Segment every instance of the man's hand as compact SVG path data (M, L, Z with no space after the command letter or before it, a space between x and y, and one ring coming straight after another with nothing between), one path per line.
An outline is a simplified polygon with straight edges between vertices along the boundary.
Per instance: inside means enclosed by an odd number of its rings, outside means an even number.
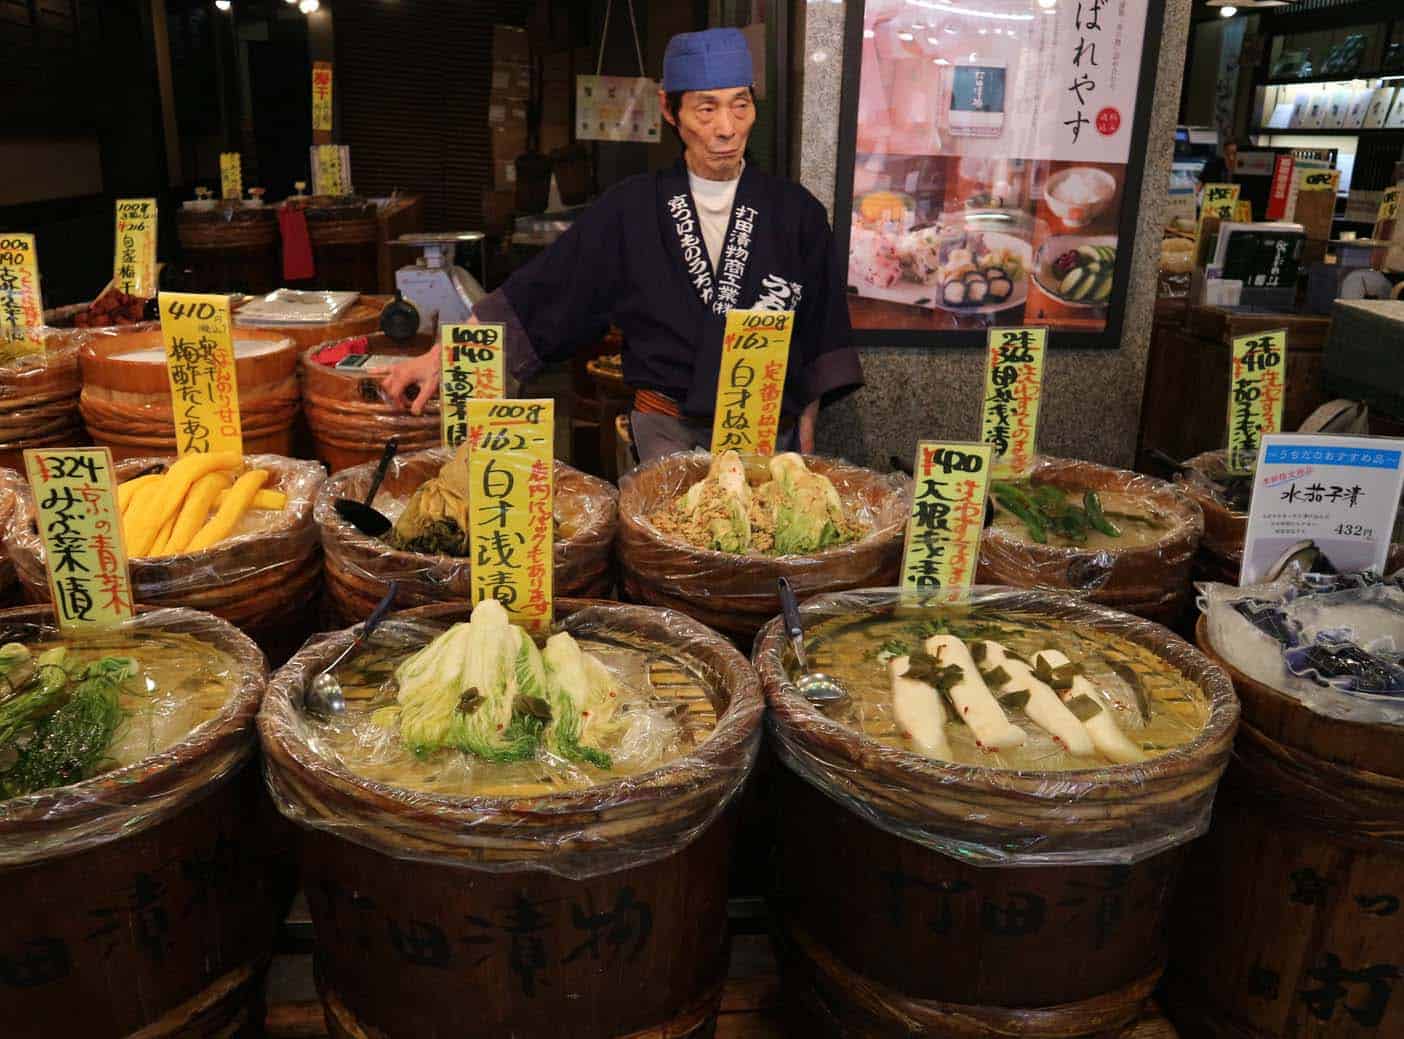
M815 435L820 402L816 399L806 407L799 418L798 427L798 436L800 452L804 454L813 454L815 447Z
M403 361L387 369L377 369L374 374L379 374L383 392L389 401L417 416L422 414L426 405L438 388L442 373L441 346L435 345L420 356ZM409 396L411 389L415 390L413 397Z

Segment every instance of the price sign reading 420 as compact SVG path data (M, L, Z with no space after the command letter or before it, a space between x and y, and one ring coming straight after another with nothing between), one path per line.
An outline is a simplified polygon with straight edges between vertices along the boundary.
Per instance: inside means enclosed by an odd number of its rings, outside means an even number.
M114 279L119 290L131 295L149 299L157 293L156 243L157 227L157 205L155 199L119 199L116 203L116 241L114 263Z
M443 445L455 449L468 437L468 402L473 399L496 399L504 396L505 378L504 362L505 342L505 327L500 324L445 324L441 328L442 374L440 396L440 405Z
M235 354L232 341L228 296L175 293L160 293L159 304L163 340L165 346L178 452L182 456L193 453L232 452L242 454L242 434Z
M970 588L977 566L991 463L991 447L987 444L919 442L915 461L913 506L907 529L901 584L904 591L924 593Z
M60 628L66 631L114 625L134 616L134 604L122 535L113 464L108 448L56 448L25 450L25 464L36 507L37 528L44 543L50 590Z
M794 319L793 312L753 310L730 310L727 315L716 400L711 449L714 454L729 450L764 455L774 454L780 418Z
M1256 460L1262 436L1281 430L1285 383L1286 330L1278 330L1236 337L1232 340L1232 364L1228 405L1228 470L1240 474L1249 472Z
M982 410L982 442L991 446L994 456L994 478L1019 477L1031 467L1035 451L1035 436L1041 396L1047 332L1045 328L1010 328L989 330L986 387Z
M36 255L35 239L33 234L0 234L0 361L44 352L44 340L38 329L43 325L43 309Z
M533 630L548 629L552 621L554 402L550 400L474 400L468 403L471 522L470 545L474 602L496 597L517 622Z

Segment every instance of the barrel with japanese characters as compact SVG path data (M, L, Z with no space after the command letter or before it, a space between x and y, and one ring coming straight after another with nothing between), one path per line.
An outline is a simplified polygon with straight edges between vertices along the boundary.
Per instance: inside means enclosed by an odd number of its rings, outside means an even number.
M1164 966L1166 916L1185 845L1206 828L1215 789L1230 752L1238 709L1225 675L1189 645L1153 623L1047 592L979 588L959 604L925 603L883 590L817 597L802 605L812 666L841 677L851 696L847 704L815 706L794 685L798 667L779 618L761 630L753 657L767 698L770 744L781 764L776 777L776 879L772 899L782 971L782 994L792 1035L885 1039L919 1035L975 1039L1107 1039L1121 1036L1139 1018ZM936 643L960 644L962 626L992 638L986 622L997 614L1034 642L1061 631L1078 645L1117 644L1149 675L1194 699L1197 722L1186 742L1154 755L1129 750L1119 764L1012 767L978 735L969 705L955 719L932 707L952 734L939 750L917 751L917 718L881 702L899 694L868 675L890 673L877 652L902 654L900 669L920 651L895 647L899 641L931 635L927 651L942 666ZM983 674L990 683L1009 680L1013 649L1000 666ZM1056 739L1038 753L1058 758L1066 749ZM976 656L990 668L991 641ZM883 648L863 642L880 629Z
M1228 671L1243 705L1243 722L1210 832L1191 850L1173 919L1171 960L1167 975L1167 1011L1185 1034L1215 1039L1380 1039L1404 1035L1404 763L1404 727L1326 715L1223 661L1203 618L1196 633L1202 649Z
M686 689L687 713L707 731L681 755L635 774L543 787L538 778L552 767L539 758L516 763L509 783L489 760L446 747L426 752L433 775L388 774L383 760L352 767L345 756L324 751L330 727L305 712L309 681L352 644L350 629L309 642L274 678L259 717L268 786L281 811L303 829L303 878L317 935L317 980L329 1030L336 1039L569 1035L575 1039L620 1039L643 1036L699 1037L712 1035L727 966L727 868L733 832L733 799L756 759L762 711L759 684L745 657L719 636L672 610L557 601L557 627L594 653L605 644L633 659L638 652L657 696ZM466 605L444 603L390 615L364 651L378 668L383 654L408 651L470 616ZM349 708L335 725L344 730L381 715L357 703L358 687L341 671Z

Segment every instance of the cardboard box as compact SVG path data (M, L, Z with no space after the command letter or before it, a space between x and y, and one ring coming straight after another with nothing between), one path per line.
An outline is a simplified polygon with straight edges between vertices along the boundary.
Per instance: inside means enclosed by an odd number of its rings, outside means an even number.
M542 63L542 77L543 83L564 83L569 85L572 76L571 67L571 51L558 51L544 56Z
M513 96L522 97L529 96L531 92L531 68L529 64L505 62L495 62L492 67L491 84L491 93L496 96Z
M565 147L571 143L572 137L572 125L568 122L556 122L548 123L543 120L540 129L540 148L543 153L549 154L556 149Z
M491 155L494 161L510 161L525 151L527 146L527 130L524 124L518 127L496 127L490 128L492 147Z
M516 178L515 157L505 159L494 158L491 164L493 172L493 189L499 191L515 190Z
M489 96L488 115L488 124L490 128L525 128L527 121L527 97Z
M503 234L510 230L515 210L515 190L495 190L483 193L483 204L484 229L491 234Z
M573 99L570 84L563 82L543 82L541 98L541 119L543 123L560 123L567 124L571 122L571 106Z
M527 30L515 26L495 25L492 52L494 62L507 62L528 63L531 59Z

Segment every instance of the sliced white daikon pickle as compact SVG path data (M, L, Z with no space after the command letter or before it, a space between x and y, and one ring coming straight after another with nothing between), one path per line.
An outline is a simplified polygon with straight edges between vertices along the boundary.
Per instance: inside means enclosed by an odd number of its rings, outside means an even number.
M1010 722L982 679L967 647L959 638L949 635L933 635L925 641L926 652L942 664L960 667L961 677L947 692L962 720L968 725L978 744L983 750L994 751L1022 745L1026 739L1024 731Z
M891 678L894 717L899 729L909 737L915 749L925 756L947 760L951 759L951 751L945 731L947 717L941 694L929 684L904 677L909 667L909 656L900 656L889 661L888 668Z
M1074 675L1069 689L1061 694L1066 705L1082 722L1091 736L1098 752L1117 764L1130 764L1146 760L1146 753L1123 732L1110 711L1106 710L1093 685L1083 675ZM1043 650L1034 655L1035 664L1040 658L1054 671L1070 663L1069 659L1058 650Z
M985 673L1000 667L1009 677L1009 681L997 687L999 695L1015 692L1027 692L1028 698L1022 709L1026 715L1075 756L1089 756L1095 753L1094 742L1086 727L1067 707L1052 688L1038 678L1027 664L1009 654L1006 648L996 642L984 641L985 656L981 664Z

